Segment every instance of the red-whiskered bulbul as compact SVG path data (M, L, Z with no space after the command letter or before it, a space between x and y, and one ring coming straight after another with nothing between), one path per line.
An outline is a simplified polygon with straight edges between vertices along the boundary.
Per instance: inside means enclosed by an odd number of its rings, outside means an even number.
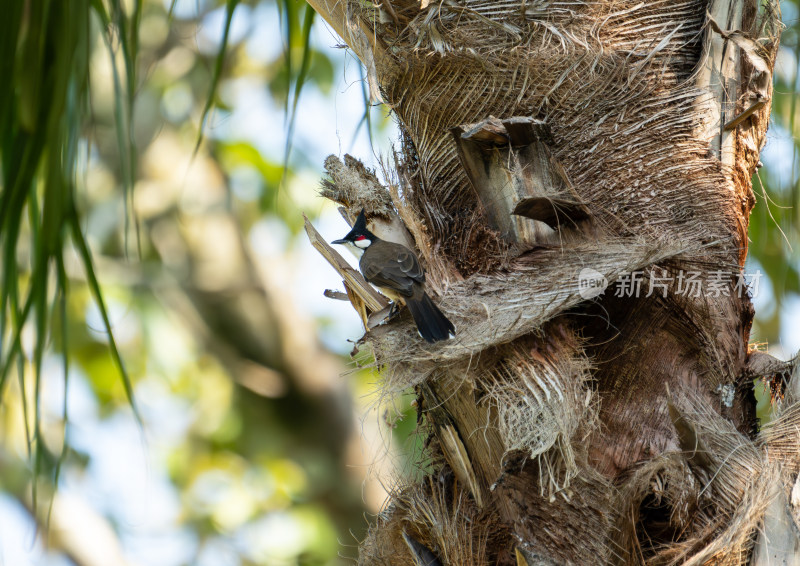
M445 316L426 293L424 289L425 276L416 256L411 250L400 244L382 240L367 229L365 214L363 208L351 230L344 238L331 242L335 244L346 244L359 259L360 270L368 282L379 288L384 294L397 303L406 303L415 322L419 333L428 343L447 339L455 335L455 327Z

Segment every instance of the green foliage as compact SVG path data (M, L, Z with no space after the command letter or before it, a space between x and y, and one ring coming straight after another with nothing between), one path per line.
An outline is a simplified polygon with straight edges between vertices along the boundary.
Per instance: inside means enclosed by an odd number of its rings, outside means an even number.
M227 0L224 29L219 51L216 58L208 94L206 100L202 113L200 130L193 154L196 155L202 142L202 135L208 115L214 103L216 93L220 79L222 75L229 38L232 21L235 9L240 0Z
M282 4L287 40L287 46L285 59L289 85L293 88L287 89L286 107L289 118L289 123L286 136L286 144L283 171L287 170L291 151L294 128L300 96L308 75L312 58L312 51L310 47L310 35L316 13L309 5L305 4L301 35L302 54L299 68L295 74L293 70L291 49L297 15L296 4L291 0L285 0ZM290 107L289 105L289 91L293 91Z
M176 537L190 531L197 556L216 544L234 546L238 564L264 564L278 548L281 564L336 564L340 541L354 541L365 529L359 477L343 465L351 432L349 396L343 398L338 364L326 378L338 380L328 398L305 390L282 352L285 331L258 298L274 291L259 287L251 265L230 264L216 270L233 273L233 286L220 291L209 284L216 272L205 264L204 250L218 245L234 256L243 248L250 229L264 223L286 228L286 247L293 245L301 225L300 205L315 197L314 183L298 183L299 176L314 177L290 159L291 141L284 146L285 157L266 154L253 140L217 130L236 109L230 95L238 79L259 80L267 96L278 96L288 118L273 134L282 141L302 109L301 93L311 88L330 93L336 68L329 54L310 45L314 13L303 2L191 1L198 13L188 16L186 4L156 0L64 0L12 0L0 21L0 69L11 79L0 84L0 165L0 248L2 255L0 302L0 436L1 490L27 506L38 522L47 520L42 503L59 482L94 476L105 456L96 437L87 442L87 430L98 432L140 419L139 439L117 439L129 456L145 447L152 458L154 479L163 469L181 511L167 530ZM281 14L286 42L272 61L252 60L243 39L236 39L236 17L253 13L260 6ZM243 169L257 177L256 199L249 200L233 189L233 179ZM131 527L117 515L124 502L105 494L107 520L129 539ZM225 14L221 34L200 47L203 24L215 10ZM53 406L54 383L69 383L85 403L68 404L66 394ZM240 295L248 306L243 317L226 319ZM188 424L175 438L161 438L173 420ZM168 417L153 414L162 402L174 408ZM193 249L193 240L209 232L215 237ZM319 426L322 415L337 426ZM136 234L135 255L127 239ZM119 495L136 489L123 484ZM28 503L31 487L38 502ZM350 378L366 382L368 373ZM265 386L242 385L250 379Z
M776 66L770 130L766 152L779 157L765 158L767 165L753 176L753 188L757 202L750 219L749 236L749 255L767 277L760 282L760 292L774 297L774 301L756 312L755 341L777 346L782 337L797 333L795 321L786 316L786 307L798 299L800 292L800 211L800 124L798 117L798 92L800 85L798 66L800 59L800 20L797 15L800 5L797 0L787 0L781 3L785 28L781 38L781 52ZM785 351L784 356L795 352Z
M0 62L8 78L0 87L0 161L2 165L2 191L0 195L0 246L2 250L2 289L0 293L0 393L15 363L20 376L23 407L27 408L26 388L22 382L26 363L21 337L26 325L33 325L36 334L32 352L34 427L28 443L34 450L34 475L38 477L44 455L41 444L40 411L41 378L44 353L52 330L53 312L57 305L62 320L60 342L67 344L65 304L69 286L64 265L64 250L70 238L76 243L98 308L103 312L110 347L132 404L131 386L111 332L89 250L83 238L75 195L83 131L89 114L89 83L91 44L98 31L108 43L114 61L116 41L126 62L123 76L114 69L120 146L130 158L133 151L126 134L131 112L140 2L135 3L133 16L129 18L118 1L112 2L110 15L100 0L67 0L53 3L42 0L10 1L7 15L0 20ZM29 272L23 278L18 257L26 255ZM125 175L127 187L132 185L133 175L129 162ZM67 348L63 349L65 376L69 366ZM124 81L128 86L124 93L120 83ZM34 507L37 495L34 481Z

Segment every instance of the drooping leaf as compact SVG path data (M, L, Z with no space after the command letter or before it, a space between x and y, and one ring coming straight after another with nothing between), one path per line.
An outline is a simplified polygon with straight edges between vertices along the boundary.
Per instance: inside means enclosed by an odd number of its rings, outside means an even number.
M224 28L222 39L218 53L216 57L212 74L212 78L207 97L201 116L200 126L197 139L194 150L194 156L198 152L203 139L203 134L208 116L214 104L214 100L216 96L217 89L223 70L232 21L235 9L240 0L227 0Z

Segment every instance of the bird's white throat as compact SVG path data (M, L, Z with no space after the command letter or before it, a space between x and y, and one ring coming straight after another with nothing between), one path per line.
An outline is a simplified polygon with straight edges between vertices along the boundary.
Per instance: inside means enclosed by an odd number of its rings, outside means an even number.
M346 242L345 247L358 259L360 259L364 252L364 248L359 247L356 243L352 242Z

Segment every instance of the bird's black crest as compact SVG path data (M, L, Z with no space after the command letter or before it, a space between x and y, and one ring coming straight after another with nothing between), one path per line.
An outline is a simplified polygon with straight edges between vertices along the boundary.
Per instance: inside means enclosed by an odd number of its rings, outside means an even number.
M365 231L367 228L366 223L365 210L363 207L357 218L352 228L354 232L355 231Z

